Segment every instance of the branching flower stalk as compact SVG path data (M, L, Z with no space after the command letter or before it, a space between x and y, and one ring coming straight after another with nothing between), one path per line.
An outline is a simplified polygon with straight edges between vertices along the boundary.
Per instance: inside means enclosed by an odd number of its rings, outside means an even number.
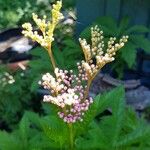
M37 31L33 31L33 27L30 23L26 23L22 26L24 30L22 32L24 35L39 43L43 47L47 50L51 60L54 70L55 77L48 73L44 74L42 78L42 84L44 88L50 91L50 94L44 96L43 101L51 103L55 105L59 108L58 116L63 119L63 121L67 123L70 131L70 149L73 149L73 137L74 139L73 131L73 127L72 125L78 121L84 121L84 114L89 108L93 101L92 97L89 97L89 92L90 86L93 80L101 69L103 67L108 63L114 61L116 53L119 49L123 47L126 42L127 42L128 36L123 36L117 43L115 37L111 37L108 42L106 51L104 51L105 47L103 39L103 31L100 30L97 25L91 28L91 45L87 43L86 39L79 39L80 44L84 53L85 59L77 63L78 71L77 75L71 70L62 70L57 67L54 60L51 47L52 43L54 39L53 35L55 27L63 16L60 10L62 6L62 1L58 1L53 5L52 12L52 17L51 21L46 22L46 16L43 17L43 19L39 19L37 15L33 13L33 19L43 34L41 36Z
M87 89L85 93L85 97L87 97L89 89L93 79L95 78L98 73L101 69L103 67L108 63L113 61L115 60L114 56L115 56L117 51L124 46L125 43L127 42L128 36L124 36L120 39L118 43L114 42L116 41L116 38L115 37L111 37L108 42L107 44L107 48L105 54L103 49L105 45L104 46L103 35L103 31L100 31L100 30L97 25L96 26L91 28L91 41L92 45L86 43L88 42L84 39L79 39L79 41L81 45L85 58L85 61L82 61L82 65L84 69L86 72L88 78ZM96 59L96 63L93 62L94 59Z

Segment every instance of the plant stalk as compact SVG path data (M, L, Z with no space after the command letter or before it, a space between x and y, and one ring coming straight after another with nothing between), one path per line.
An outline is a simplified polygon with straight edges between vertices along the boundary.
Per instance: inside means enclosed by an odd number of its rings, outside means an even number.
M52 51L50 45L48 49L47 48L49 56L50 57L53 68L55 71L56 66L55 61L53 57Z
M71 122L69 125L69 132L70 136L69 134L70 138L70 150L73 150L74 148L74 143L73 130Z
M92 82L98 73L100 71L96 72L93 76L93 77L88 80L87 87L85 91L84 100L88 97L88 95L90 88Z
M84 100L87 98L89 91L92 80L88 80L87 87L85 91Z

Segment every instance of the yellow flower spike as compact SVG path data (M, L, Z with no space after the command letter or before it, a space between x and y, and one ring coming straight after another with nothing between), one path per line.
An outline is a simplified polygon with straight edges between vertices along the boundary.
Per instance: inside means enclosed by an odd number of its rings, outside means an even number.
M62 2L61 1L57 1L57 3L55 4L53 4L52 14L52 18L51 22L48 23L48 28L47 35L52 38L49 39L53 40L53 33L55 28L59 21L59 20L63 19L63 15L64 14L60 13L60 10L62 6Z
M41 19L37 16L39 15L33 14L35 13L32 14L33 18L34 21L39 28L42 32L43 40L40 36L40 39L38 34L34 34L32 30L32 27L30 23L26 23L22 25L23 29L24 29L22 33L26 36L31 38L32 39L36 41L40 44L47 49L51 48L51 44L54 40L53 34L54 30L60 19L64 18L63 17L62 13L60 13L60 10L62 6L62 2L61 1L57 1L56 4L53 5L52 9L51 13L52 11L52 17L51 22L50 20L47 24L46 21L46 16L43 16L43 19Z
M23 29L22 33L27 37L28 37L37 42L48 51L50 57L52 62L52 64L54 68L56 67L52 54L51 45L54 40L53 33L56 26L63 17L63 15L60 11L60 10L62 6L62 1L57 1L56 4L53 4L51 14L52 17L50 21L48 23L46 20L46 16L43 16L43 19L41 19L35 14L34 13L32 14L33 18L34 21L40 30L41 30L42 34L43 35L39 35L37 31L33 31L32 25L30 23L26 23L22 25Z

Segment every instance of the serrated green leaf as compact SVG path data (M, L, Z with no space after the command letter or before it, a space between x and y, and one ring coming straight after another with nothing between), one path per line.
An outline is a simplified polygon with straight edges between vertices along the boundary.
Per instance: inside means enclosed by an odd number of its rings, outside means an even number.
M112 139L112 144L115 145L115 143L118 139L121 129L123 125L123 121L125 108L125 99L124 101L125 96L125 92L123 88L120 88L118 94L117 94L113 104L112 110L114 123L113 124L113 132L115 132L111 135Z
M137 53L135 45L130 42L128 42L121 50L121 56L128 66L130 68L132 68L136 61L136 55Z
M121 129L123 125L123 120L124 116L125 106L124 95L125 95L123 87L118 87L120 88L115 89L115 93L113 90L112 96L111 94L110 99L112 99L109 107L112 111L112 116L104 117L100 122L99 126L101 129L103 133L103 135L107 138L107 142L109 139L109 143L110 147L116 146L115 145L115 143L118 139L118 137L120 133Z
M136 125L140 124L139 119L137 116L136 112L135 112L131 106L128 106L128 109L126 109L126 114L124 120L126 122L125 127L126 129L124 130L129 130L129 131L133 130L138 126Z
M44 133L37 131L39 132L35 133L37 135L35 135L31 138L29 142L30 148L32 150L41 150L54 149L54 150L59 148L59 146L55 144L52 140L51 142L50 139L45 136Z
M48 116L44 118L43 117L42 123L41 121L43 129L45 134L46 134L49 139L57 143L58 144L62 145L68 140L69 134L68 136L69 132L68 129L67 124L63 122L64 121L60 119L56 116Z

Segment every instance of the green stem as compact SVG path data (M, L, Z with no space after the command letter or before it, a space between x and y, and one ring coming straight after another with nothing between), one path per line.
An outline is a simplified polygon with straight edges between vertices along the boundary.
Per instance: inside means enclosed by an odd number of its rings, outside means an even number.
M70 150L73 150L74 148L74 142L73 131L72 124L69 124L69 128L70 140Z
M50 46L48 49L49 58L50 57L53 68L55 70L56 67L55 60L54 60L51 48Z
M60 145L60 150L63 150L63 147L61 142Z
M88 82L87 87L85 91L84 100L87 98L89 91L92 80L88 80Z

